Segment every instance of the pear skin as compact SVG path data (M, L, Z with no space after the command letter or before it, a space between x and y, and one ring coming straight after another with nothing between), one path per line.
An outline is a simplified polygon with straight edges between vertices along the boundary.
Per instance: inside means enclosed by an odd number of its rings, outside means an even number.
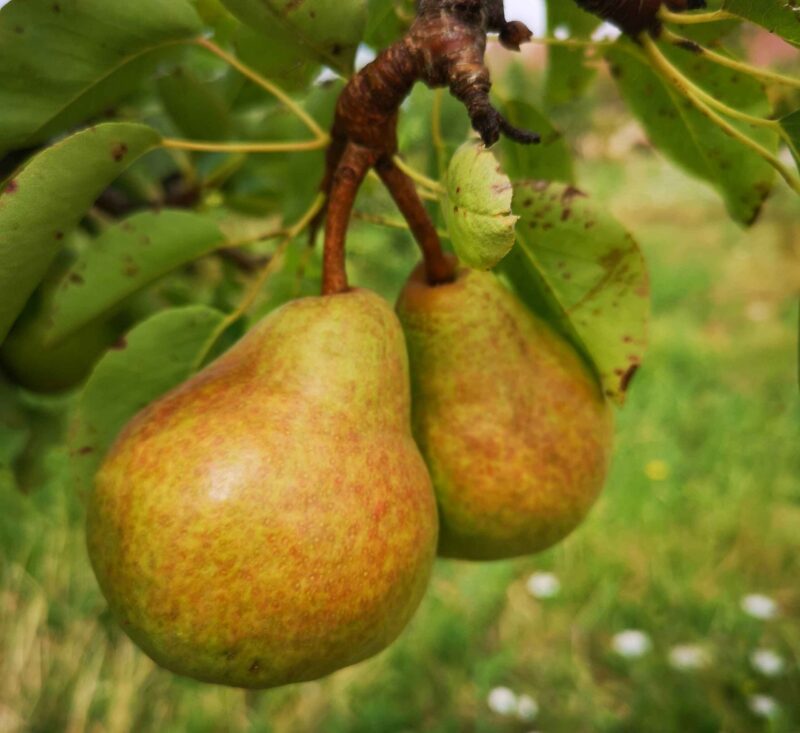
M177 673L210 682L259 689L314 679L366 658L385 648L404 628L424 594L436 552L438 521L430 478L411 433L407 357L401 328L389 305L369 291L354 290L341 294L295 300L270 314L213 364L145 409L126 426L102 464L89 500L87 526L89 555L110 608L130 637L159 664Z
M502 559L541 551L563 538L581 522L602 488L611 452L613 428L611 412L593 375L570 345L530 311L490 273L461 269L453 283L430 286L419 267L412 275L398 299L397 310L406 335L411 371L414 433L432 476L440 513L440 556L477 560Z

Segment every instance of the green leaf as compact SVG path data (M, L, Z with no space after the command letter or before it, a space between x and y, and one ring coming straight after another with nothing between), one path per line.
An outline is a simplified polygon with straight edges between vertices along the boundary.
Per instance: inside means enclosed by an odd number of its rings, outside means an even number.
M159 144L160 135L148 126L130 123L108 123L79 132L44 150L31 159L24 168L8 181L0 198L0 342L4 338L29 296L44 276L60 247L64 237L77 223L108 184L136 159Z
M541 143L534 145L522 145L506 138L501 138L500 147L504 169L512 179L542 179L566 182L574 182L574 174L571 156L564 137L541 112L531 105L520 100L514 99L502 102L500 108L506 118L516 126L537 132L541 135Z
M165 110L182 134L190 138L205 140L223 140L230 136L231 120L227 104L220 94L208 83L202 80L189 69L179 65L170 73L159 78L158 83L158 91Z
M0 13L0 110L0 150L20 147L42 141L55 132L67 129L108 106L133 89L159 58L152 56L169 46L198 34L202 27L191 5L183 0L143 0L133 3L96 0L15 0Z
M518 217L514 216L511 211L513 191L509 178L503 173L495 156L481 144L471 141L462 145L453 156L450 162L447 175L447 191L441 203L443 213L456 254L465 265L478 269L489 269L504 257L514 244L514 227Z
M327 65L347 76L351 72L357 47L361 40L366 22L366 0L222 0L227 8L244 23L254 29L273 37L278 30L288 44L292 42L306 57Z
M800 167L800 109L780 119L780 124L789 137L788 145L799 169Z
M325 150L318 150L299 154L291 152L258 156L252 154L237 173L231 177L226 186L226 203L229 207L256 215L273 214L278 210L286 221L290 221L302 214L312 202L318 191L324 165ZM264 116L263 131L253 130L253 139L288 140L308 139L308 131L297 118L279 107L275 107ZM314 86L303 99L303 107L324 129L328 129L332 123L335 104L342 87L341 79L328 84Z
M724 0L722 6L725 11L757 24L778 35L793 45L800 46L800 4L795 0Z
M548 50L548 63L544 95L545 103L549 106L555 106L569 102L580 96L596 75L596 70L587 64L588 48L573 48L562 46L551 46ZM597 17L581 9L572 0L551 0L547 4L547 27L551 36L556 28L563 28L568 31L571 38L589 38L600 22Z
M715 44L719 39L727 35L742 24L741 19L727 19L718 21L682 25L678 27L680 34L702 45L706 46ZM706 0L705 6L701 12L706 13L717 11L722 9L723 0Z
M508 278L521 298L535 311L553 321L576 344L595 366L607 396L621 404L631 377L641 361L646 344L647 323L649 315L649 285L643 258L634 240L611 215L592 206L585 194L570 186L540 182L520 182L515 184L515 210L521 215L517 227L517 245L501 264L501 270Z
M408 29L415 16L415 3L411 0L367 0L367 21L363 39L365 43L376 49L382 49L400 38Z
M52 326L48 329L47 340L54 344L100 316L108 313L128 297L163 275L223 245L225 240L215 220L209 215L179 210L163 210L159 212L138 213L104 231L76 260L62 278L54 299L50 316Z
M439 116L437 121L442 149L438 150L432 133L436 108L433 102L431 90L421 84L416 84L403 105L403 111L398 122L398 143L403 156L429 174L439 178L443 176L448 161L468 137L470 122L462 104L454 97L443 90L438 90L432 94L440 94ZM439 170L440 161L444 170Z
M746 226L755 221L774 181L774 170L760 156L729 136L657 74L642 60L631 42L622 38L607 54L615 78L628 105L644 126L653 145L691 174L711 184L723 196L730 216ZM662 51L679 70L711 95L732 107L752 115L765 116L770 112L768 101L761 85L750 77L712 63L703 58L672 47L662 47ZM733 121L733 125L772 151L777 150L777 136L763 127L758 129Z
M80 488L87 489L106 452L125 423L145 406L191 376L206 353L208 344L224 319L222 312L203 306L188 306L161 312L138 325L128 334L121 348L109 351L98 364L80 395L69 437L69 445L74 474Z
M276 81L285 89L301 89L309 83L319 68L319 62L308 57L305 49L298 47L279 25L273 25L270 29L261 28L257 30L240 24L234 38L234 42L239 59L265 77Z

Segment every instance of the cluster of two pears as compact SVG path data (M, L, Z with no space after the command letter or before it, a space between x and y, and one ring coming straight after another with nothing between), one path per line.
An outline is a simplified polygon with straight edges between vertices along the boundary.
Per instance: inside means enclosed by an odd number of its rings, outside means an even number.
M602 485L610 449L611 417L594 379L571 348L531 314L489 273L461 270L454 282L431 287L419 269L410 278L394 312L379 296L363 290L296 300L271 313L217 361L137 415L121 433L99 472L88 506L88 545L93 567L111 608L128 634L156 661L175 672L211 682L257 688L314 679L378 653L402 631L424 594L436 554L481 560L539 551L567 534L585 514Z

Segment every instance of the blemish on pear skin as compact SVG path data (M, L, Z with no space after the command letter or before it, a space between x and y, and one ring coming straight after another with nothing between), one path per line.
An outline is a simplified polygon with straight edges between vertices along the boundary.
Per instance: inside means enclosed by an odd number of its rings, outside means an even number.
M91 454L94 450L95 449L91 446L82 446L77 452L78 455L86 455Z
M250 665L249 670L250 672L255 674L256 673L260 670L260 664L258 659L257 659L253 661L254 662Z
M78 273L74 272L69 275L69 281L77 285L81 285L85 282L83 277Z
M56 231L54 237L55 235L55 239L60 241L61 240L63 239L64 235L62 231Z
M15 193L18 189L18 185L17 181L12 179L6 186L4 192L10 194Z
M620 387L623 392L627 390L640 365L638 364L632 364L628 369L622 377L620 381Z
M124 350L127 346L127 342L126 337L122 336L112 344L110 348L114 350Z

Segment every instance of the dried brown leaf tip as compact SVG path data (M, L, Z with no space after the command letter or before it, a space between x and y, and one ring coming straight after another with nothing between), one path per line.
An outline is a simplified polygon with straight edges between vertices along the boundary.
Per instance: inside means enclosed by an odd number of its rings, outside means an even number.
M397 148L397 120L400 106L416 82L421 81L431 88L445 87L465 105L473 126L487 146L494 144L502 134L521 143L539 142L538 134L515 128L494 108L489 97L491 82L484 60L487 32L498 32L504 46L514 49L531 37L529 29L519 21L506 22L501 0L421 0L416 19L405 36L381 52L374 61L353 76L343 90L337 103L322 188L328 200L323 265L323 292L336 293L348 288L344 265L344 242L351 211L358 188L369 169L374 167L406 219L424 255L428 277L431 282L445 282L453 277L453 265L442 254L437 234L412 183L393 161ZM324 214L323 210L311 227L312 238Z

